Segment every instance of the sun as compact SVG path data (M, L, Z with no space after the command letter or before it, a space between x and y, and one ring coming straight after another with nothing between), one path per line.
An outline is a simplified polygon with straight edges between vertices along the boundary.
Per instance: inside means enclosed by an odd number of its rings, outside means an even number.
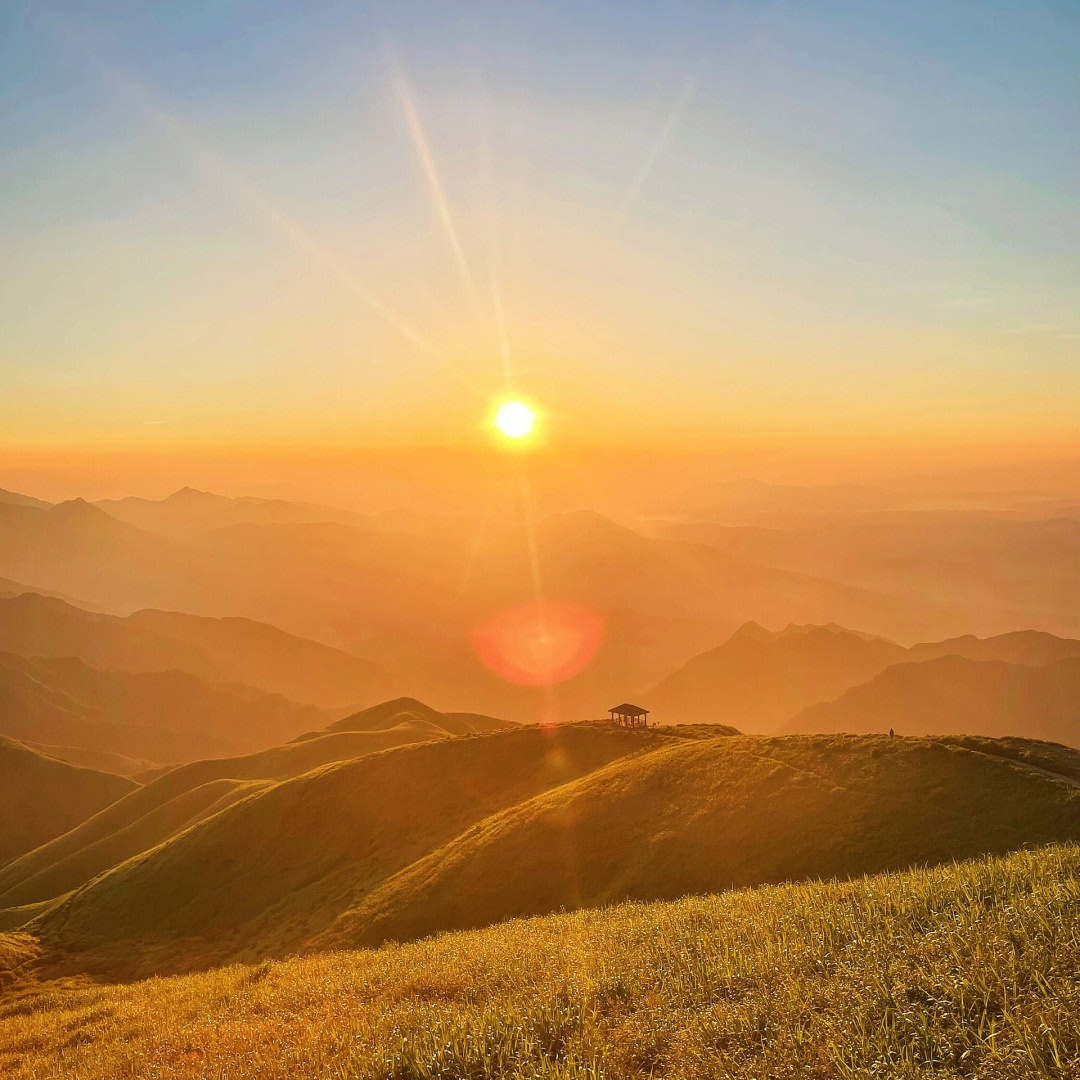
M532 431L536 413L524 403L517 401L509 401L502 404L497 411L494 422L499 431L509 438L518 439L525 437Z

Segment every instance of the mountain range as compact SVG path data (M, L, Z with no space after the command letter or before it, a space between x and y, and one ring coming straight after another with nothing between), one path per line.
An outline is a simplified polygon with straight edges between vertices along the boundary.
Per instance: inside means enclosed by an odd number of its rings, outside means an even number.
M653 688L640 692L641 703L653 710L656 717L672 723L706 722L718 718L747 731L776 731L799 714L803 717L795 731L881 731L894 727L907 733L1024 734L1034 738L1060 739L1076 744L1080 735L1080 699L1061 671L1046 666L1080 657L1080 641L1032 631L1010 633L983 640L969 636L903 647L897 643L835 626L793 625L775 633L749 622L719 647L694 658ZM947 698L941 698L936 727L918 719L935 682L946 687L945 671L958 676ZM1002 668L980 664L991 661L1014 669L1028 690L996 699ZM904 722L886 723L880 717L901 715L903 694L885 688L898 678L906 678L912 691ZM1048 711L1026 710L1022 703L1040 693L1059 704ZM851 706L842 712L823 705L848 692ZM969 661L968 665L944 663L948 658ZM907 676L895 676L898 666L908 670ZM918 662L941 661L937 666Z

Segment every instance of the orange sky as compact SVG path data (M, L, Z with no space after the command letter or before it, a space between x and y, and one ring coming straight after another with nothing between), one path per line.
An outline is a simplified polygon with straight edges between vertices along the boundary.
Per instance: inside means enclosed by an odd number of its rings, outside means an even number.
M812 482L847 479L1061 489L1073 483L1080 429L1080 230L1076 181L1078 73L1075 12L1040 10L972 27L961 8L914 12L793 5L781 16L752 5L688 5L670 19L647 5L549 5L479 20L469 6L393 6L378 25L340 11L257 13L145 4L89 16L79 7L0 26L13 60L4 66L0 193L0 483L42 494L164 493L182 483L230 490L281 483L346 495L373 450L434 447L477 448L467 470L482 476L497 404L519 395L539 409L533 453L543 467L568 469L576 447L595 447L615 462L628 450L648 449L660 465L698 456L709 475Z

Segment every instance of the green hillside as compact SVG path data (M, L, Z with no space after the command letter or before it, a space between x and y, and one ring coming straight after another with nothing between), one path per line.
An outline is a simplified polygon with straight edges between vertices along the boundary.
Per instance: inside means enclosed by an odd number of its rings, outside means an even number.
M0 1015L0 1073L18 1080L108 1080L129 1076L263 1080L419 1080L508 1077L536 1080L673 1080L793 1078L800 1080L943 1080L947 1078L1058 1080L1080 1074L1080 848L1073 844L841 883L805 883L550 916L373 951L335 952L127 985L28 984ZM0 968L32 965L38 945L25 934L0 938Z
M0 867L28 851L65 832L133 790L135 783L125 778L84 768L50 757L6 737L0 735Z
M531 728L404 746L247 789L243 798L117 865L30 924L48 946L70 950L95 970L134 975L334 945L372 944L494 922L510 917L633 899L656 899L801 878L842 877L1080 838L1080 754L1033 743L875 737L810 736L767 739L678 730L631 731L591 723L551 729ZM7 907L45 898L24 886L8 888L0 900ZM52 895L67 890L53 877Z
M407 940L442 930L479 927L505 918L632 899L672 899L683 895L804 878L843 877L1014 849L1025 844L1080 838L1080 789L984 750L981 744L961 745L932 740L840 737L768 739L728 738L675 745L625 759L486 820L388 881L339 919L319 944L377 945L388 939Z
M81 886L98 874L151 848L253 790L252 782L282 780L324 765L405 744L443 736L403 725L381 731L317 733L311 738L241 757L196 761L164 772L71 831L39 847L0 870L0 909L48 900Z
M532 728L407 746L335 764L265 788L97 878L41 919L41 932L52 942L76 949L91 947L107 953L107 967L134 971L200 964L209 959L282 953L296 948L378 885L486 817L588 773L621 756L669 741L669 737L592 725L547 729ZM0 902L11 907L41 898L17 888L0 894ZM179 769L154 783L175 782Z

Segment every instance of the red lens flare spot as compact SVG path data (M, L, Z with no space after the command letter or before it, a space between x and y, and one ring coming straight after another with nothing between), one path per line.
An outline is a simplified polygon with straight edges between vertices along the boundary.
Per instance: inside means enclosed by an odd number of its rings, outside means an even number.
M525 686L549 686L565 681L582 671L595 656L603 639L605 623L603 617L587 608L567 603L536 601L499 611L471 632L471 642L476 654L487 667L506 681Z

